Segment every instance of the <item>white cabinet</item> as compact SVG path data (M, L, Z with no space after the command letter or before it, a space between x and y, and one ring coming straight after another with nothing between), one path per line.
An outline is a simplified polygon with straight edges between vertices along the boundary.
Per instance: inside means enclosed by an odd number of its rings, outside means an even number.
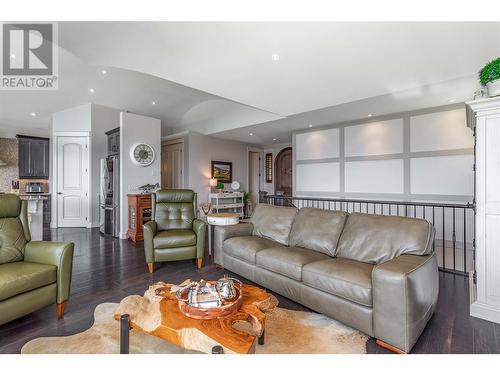
M221 193L210 193L209 196L210 202L212 205L212 212L218 213L221 212L230 212L239 213L242 218L244 217L244 204L243 200L244 194L243 192L225 192Z
M500 97L479 100L467 103L475 114L472 120L476 129L476 174L475 178L476 188L476 277L477 281L475 293L471 291L475 298L470 308L471 315L480 318L495 322L500 324L500 188Z

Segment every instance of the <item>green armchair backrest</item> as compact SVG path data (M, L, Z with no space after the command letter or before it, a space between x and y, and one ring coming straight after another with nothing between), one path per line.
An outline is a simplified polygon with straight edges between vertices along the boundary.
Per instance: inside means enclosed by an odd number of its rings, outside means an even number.
M160 190L153 194L152 202L153 210L153 216L156 223L158 231L177 229L193 229L193 221L196 217L195 213L196 203L196 194L193 190L183 189L168 189L166 190Z
M22 261L24 258L24 252L26 244L31 240L28 223L26 201L21 201L17 195L11 194L0 194L0 264Z

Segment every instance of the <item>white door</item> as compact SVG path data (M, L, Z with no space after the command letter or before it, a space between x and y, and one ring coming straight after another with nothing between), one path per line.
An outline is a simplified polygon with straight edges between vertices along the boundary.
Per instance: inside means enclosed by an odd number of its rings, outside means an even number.
M251 195L251 201L256 205L259 201L259 193L260 183L259 185L260 177L260 153L251 151L249 153L249 191Z
M162 188L172 188L174 189L183 188L183 142L178 142L174 143L164 144L162 147Z
M88 137L57 137L57 219L58 227L86 227L88 222Z

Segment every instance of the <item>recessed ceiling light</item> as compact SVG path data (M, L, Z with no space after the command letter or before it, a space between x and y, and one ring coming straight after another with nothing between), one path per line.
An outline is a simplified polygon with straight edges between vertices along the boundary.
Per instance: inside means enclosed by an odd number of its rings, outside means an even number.
M104 76L105 74L106 76L107 72L106 70L102 70L101 72Z
M152 101L151 103L152 105L156 105L156 101Z
M310 128L314 125L311 124L309 124L308 127Z
M373 115L372 114L368 114L367 117L372 117Z
M274 138L273 137L273 141L276 141L278 139Z
M253 136L253 133L249 133L250 136Z
M90 93L94 93L95 91L95 89L91 88L89 90Z
M17 58L16 57L16 55L12 53L11 55L10 53L10 57L13 59Z
M449 102L451 103L453 103L457 100L455 99L450 99Z
M275 53L273 55L272 53L272 57L271 55L273 61L279 61L280 57L279 54Z
M30 114L33 118L34 116L35 118L36 114L35 112L31 112Z

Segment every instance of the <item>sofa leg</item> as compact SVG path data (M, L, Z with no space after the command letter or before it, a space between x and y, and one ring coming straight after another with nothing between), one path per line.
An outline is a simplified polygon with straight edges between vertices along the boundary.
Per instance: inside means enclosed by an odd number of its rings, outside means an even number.
M376 342L376 344L380 346L397 354L407 354L407 353L385 342L381 340L377 339Z
M56 308L57 318L60 319L63 317L67 303L67 301L64 301L64 302L57 304L56 303Z
M198 269L201 269L202 268L203 258L197 258L197 265Z
M147 263L148 272L151 273L153 273L154 269L154 263Z

